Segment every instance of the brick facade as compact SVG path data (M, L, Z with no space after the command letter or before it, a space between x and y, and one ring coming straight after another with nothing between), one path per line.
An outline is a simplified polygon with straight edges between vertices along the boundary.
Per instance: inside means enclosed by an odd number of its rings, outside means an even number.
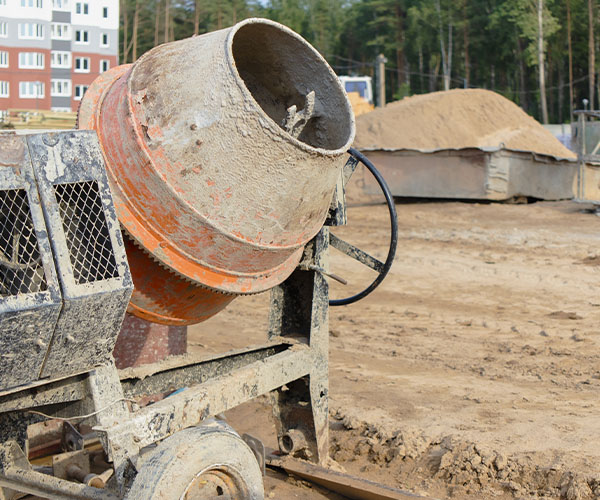
M83 89L91 84L102 71L101 61L106 61L104 69L118 65L118 0L89 0L85 1L65 0L0 0L0 111L11 109L38 109L77 110ZM43 64L36 68L24 67L19 58L25 63L33 61L34 66L39 65L40 56L24 56L25 53L43 54ZM85 67L76 68L77 58L86 58ZM65 65L65 57L69 59Z
M9 97L0 97L0 109L50 109L51 105L50 88L50 50L38 48L34 49L28 48L21 49L13 47L5 47L0 44L0 52L7 52L9 68L0 68L0 81L9 81ZM44 58L44 69L29 69L19 68L19 54L28 52L35 53L42 53ZM43 86L44 94L43 98L26 97L24 98L20 97L19 86L21 81L26 82L40 82Z

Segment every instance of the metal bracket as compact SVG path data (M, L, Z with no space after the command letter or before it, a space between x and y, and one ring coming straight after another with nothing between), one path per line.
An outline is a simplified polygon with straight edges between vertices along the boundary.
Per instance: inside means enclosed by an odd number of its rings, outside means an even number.
M351 154L345 165L340 173L332 199L327 218L324 225L329 226L341 226L347 224L345 193L345 187L360 161Z
M62 429L61 443L62 449L66 452L71 452L81 450L84 448L84 437L71 423L64 421Z

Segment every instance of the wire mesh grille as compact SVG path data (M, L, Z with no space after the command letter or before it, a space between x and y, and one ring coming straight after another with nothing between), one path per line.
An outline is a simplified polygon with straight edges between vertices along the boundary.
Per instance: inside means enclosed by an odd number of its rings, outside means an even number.
M26 189L13 189L11 190L0 190L0 296L12 296L20 294L34 293L47 290L47 284L36 235L30 211Z
M93 181L55 185L55 193L64 229L75 281L79 284L88 283L118 277L118 271L98 188L97 182Z

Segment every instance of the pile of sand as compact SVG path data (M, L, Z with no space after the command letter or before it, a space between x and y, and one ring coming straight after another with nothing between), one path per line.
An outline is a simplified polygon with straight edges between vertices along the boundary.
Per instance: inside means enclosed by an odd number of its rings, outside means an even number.
M406 149L424 151L471 148L494 148L503 147L510 150L527 151L562 158L576 158L575 154L562 145L554 136L514 103L495 92L479 89L458 89L405 98L357 118L357 131L355 146L359 149Z

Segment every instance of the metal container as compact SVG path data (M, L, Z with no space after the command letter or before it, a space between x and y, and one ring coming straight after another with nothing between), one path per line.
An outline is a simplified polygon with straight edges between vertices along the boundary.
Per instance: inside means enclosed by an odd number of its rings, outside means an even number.
M578 110L574 112L578 119L577 122L572 124L572 138L577 150L578 162L578 169L575 190L576 201L581 202L590 202L596 204L600 204L600 122L596 121L600 118L600 111L594 110Z
M88 131L79 131L22 136L0 134L0 391L46 377L56 378L90 370L94 367L111 363L113 350L133 287L120 230L105 172L103 160L95 133Z
M252 18L227 29L153 48L131 66L119 66L100 76L86 93L79 112L79 127L97 129L102 145L119 220L138 250L131 245L129 255L135 286L129 311L140 317L165 324L190 324L206 319L227 305L236 295L261 292L281 283L297 267L304 245L318 232L324 221L347 150L354 138L355 128L351 107L337 77L322 57L303 38L276 22Z
M573 188L578 165L574 159L559 158L522 151L514 151L501 148L469 148L465 149L424 152L409 150L363 150L364 154L375 163L387 181L393 195L399 197L494 200L498 201L521 197L528 197L547 200L569 199L573 197ZM353 176L349 190L350 200L358 201L361 194L379 195L379 187L368 173L359 172Z
M62 304L59 284L55 270L48 236L25 137L12 134L0 134L0 390L35 380L40 376L48 347L51 341Z
M112 360L112 353L133 287L120 230L106 176L103 159L95 133L87 131L79 131L28 136L28 143L55 263L61 286L63 305L45 361L41 376L54 377L88 370L92 367L105 364Z

